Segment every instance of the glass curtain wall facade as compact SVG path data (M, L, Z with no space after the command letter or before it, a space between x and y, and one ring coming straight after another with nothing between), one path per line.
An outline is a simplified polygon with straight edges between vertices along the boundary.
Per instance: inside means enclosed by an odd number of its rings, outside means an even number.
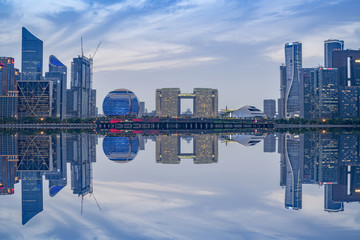
M18 115L20 118L29 116L38 117L50 117L52 110L52 81L19 81L17 84L19 94L18 103Z
M360 50L339 50L337 51L333 51L332 56L332 60L333 66L331 67L337 68L339 72L339 86L360 86Z
M103 102L103 111L106 116L137 116L139 112L139 102L136 96L133 92L126 89L117 89L115 90L110 92L105 98Z
M43 68L43 42L32 34L27 29L23 27L22 30L22 62L21 66L22 80L41 80Z
M73 95L67 97L68 100L72 100L67 106L67 116L70 118L91 118L96 117L96 97L92 96L97 92L92 90L92 59L87 58L84 56L79 56L78 58L74 58L71 67L71 89L66 93Z
M325 68L331 68L333 67L332 62L332 52L338 50L343 50L344 48L344 40L330 39L325 41L324 42L324 64Z
M302 67L302 43L298 42L293 42L291 43L286 43L285 46L286 76L287 78L286 86L285 99L285 115L287 118L297 116L299 116L300 112L300 86L299 71Z
M54 56L52 54L49 58L49 72L45 73L45 79L53 82L53 97L52 116L54 117L61 118L61 120L65 119L66 115L66 97L67 75L67 67Z

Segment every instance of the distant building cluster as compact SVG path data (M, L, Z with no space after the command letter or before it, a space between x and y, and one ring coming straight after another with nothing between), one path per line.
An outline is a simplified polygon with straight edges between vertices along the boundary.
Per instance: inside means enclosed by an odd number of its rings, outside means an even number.
M67 67L58 59L52 55L49 58L49 70L43 77L43 42L23 27L22 30L22 41L21 72L14 68L14 58L8 57L0 57L0 117L13 117L17 118L30 117L37 117L41 118L50 117L60 118L62 120L66 118L92 118L97 116L96 101L96 90L92 88L92 71L93 59L82 56L73 59L71 66L71 88L67 90Z
M360 50L344 50L344 40L329 39L324 42L324 67L320 66L312 68L302 68L302 42L293 42L285 44L285 63L280 68L280 97L277 103L277 114L275 100L270 99L264 100L264 113L270 118L275 118L286 119L294 117L304 118L309 120L335 118L356 118L360 117L359 105L360 103Z

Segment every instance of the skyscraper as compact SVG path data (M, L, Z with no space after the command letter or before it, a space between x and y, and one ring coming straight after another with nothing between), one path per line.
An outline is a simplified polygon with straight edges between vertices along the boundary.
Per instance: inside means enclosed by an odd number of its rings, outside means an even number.
M276 112L276 101L273 99L265 99L264 102L264 113L267 117L273 119L271 118L275 118Z
M17 81L17 88L19 93L18 104L18 114L19 118L30 116L35 117L50 117L52 110L52 93L53 81L28 80L30 81Z
M8 57L0 57L0 117L17 117L17 108L18 100L16 88L16 83L18 80L19 70L14 68L14 58Z
M40 171L35 171L33 172L22 172L21 176L22 182L22 196L21 194L22 200L22 224L24 225L32 218L39 213L43 211L43 183L41 173Z
M302 43L298 42L285 43L285 51L286 73L286 84L284 108L285 108L285 118L295 117L299 116L300 112L300 86L299 71L302 67Z
M22 80L41 80L43 68L43 42L31 33L24 27L22 29L22 65L21 63Z
M360 86L360 50L340 50L336 51L333 51L332 56L332 67L334 68L338 68L339 74L339 86Z
M316 72L318 76L318 84L317 84L319 91L317 104L319 107L319 119L333 118L337 118L339 115L338 105L339 101L338 86L338 70L335 68L319 68Z
M300 70L300 86L301 84L300 93L300 97L301 101L300 108L300 116L301 118L310 119L316 119L318 118L316 114L316 113L318 109L318 105L315 104L315 100L317 97L318 93L317 88L315 85L315 74L316 68L303 68L301 69Z
M79 56L76 58L74 58L71 67L71 89L66 93L72 95L67 97L69 101L67 105L67 113L68 117L73 118L90 118L95 117L96 109L96 96L95 98L96 92L92 87L92 59L84 56Z
M308 119L336 118L339 116L339 107L338 109L339 101L338 78L338 70L335 68L306 68L300 69L300 117Z
M329 39L325 41L324 42L324 62L325 68L332 68L332 52L335 50L343 50L344 46L344 41L342 40L333 39Z
M285 118L285 104L286 86L287 81L286 74L286 67L287 66L283 65L281 66L280 67L280 97L278 100L278 118L283 119Z
M339 114L340 118L356 118L360 116L360 87L358 86L344 86L339 88Z
M298 136L292 135L286 135L285 142L285 154L286 172L285 203L285 207L289 209L293 209L298 210L302 208L302 187L303 165L303 159L301 151L303 144L304 139L302 135Z
M0 95L3 96L7 96L9 91L14 91L16 90L15 73L14 62L14 58L8 57L0 57Z
M50 114L54 117L61 118L62 121L66 116L66 97L67 75L67 67L54 56L52 54L49 58L49 72L45 73L46 80L52 81L53 83L53 93L52 114Z

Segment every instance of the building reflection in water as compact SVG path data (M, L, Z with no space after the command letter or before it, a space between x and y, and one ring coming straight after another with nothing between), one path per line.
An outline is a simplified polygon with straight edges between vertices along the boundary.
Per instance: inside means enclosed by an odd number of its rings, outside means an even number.
M218 163L218 136L214 134L198 134L196 135L183 136L177 135L160 135L156 136L156 162L164 164L179 164L182 159L193 159L194 164L203 164ZM185 140L189 143L193 142L192 152L182 152L181 139Z
M14 186L21 178L22 206L22 224L26 224L31 219L43 210L43 175L49 182L49 194L52 198L67 185L67 163L71 164L71 177L72 181L71 186L73 193L82 196L92 192L92 163L96 161L96 146L97 136L90 134L70 134L64 133L52 135L43 134L43 133L27 135L18 133L11 135L0 135L0 155L1 159L0 180L0 192L2 195L7 194L14 194Z
M142 145L142 149L146 149L144 147L144 143L140 144L140 139L143 143L144 139L142 137L141 140L138 135L131 135L129 136L106 136L103 141L103 150L108 159L118 163L126 163L134 159L136 156L139 150L140 145Z
M286 133L266 134L254 132L250 134L241 134L221 136L223 143L235 142L247 147L251 147L264 140L264 152L269 153L275 152L277 139L277 150L280 155L280 186L284 186L285 198L284 204L286 208L297 210L302 209L302 184L317 184L323 186L324 192L324 210L330 212L337 212L344 211L344 202L360 202L360 136L351 134L308 133L295 135ZM96 160L96 153L97 135L91 134L74 134L64 133L49 135L42 133L29 135L16 133L11 135L0 135L0 195L14 195L14 186L21 178L22 223L25 224L43 210L43 179L48 180L49 190L49 195L54 198L67 184L67 164L70 164L71 180L71 189L74 194L82 197L93 193L92 174L92 165ZM176 134L145 136L138 134L105 136L103 142L103 151L109 160L119 163L124 163L134 160L140 150L145 150L145 141L151 140L156 143L156 162L164 164L179 164L182 159L193 159L194 164L209 164L218 162L218 134L189 134L183 135ZM182 144L190 146L191 151L185 151Z
M349 134L306 133L297 135L285 134L277 134L278 142L278 151L280 154L280 185L285 187L285 207L292 209L302 209L302 184L316 184L324 186L324 210L328 212L337 212L344 211L344 202L360 202L360 140L359 135Z

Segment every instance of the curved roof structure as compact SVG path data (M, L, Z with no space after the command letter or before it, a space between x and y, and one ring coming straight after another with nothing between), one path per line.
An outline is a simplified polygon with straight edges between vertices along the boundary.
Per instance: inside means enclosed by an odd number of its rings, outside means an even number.
M52 54L49 58L49 64L51 64L53 66L60 67L64 67L65 65L53 55Z
M241 118L265 118L266 116L262 111L253 106L246 105L238 109L233 112L232 113L232 117Z
M117 89L116 89L110 92L111 93L133 93L133 92L127 89L121 88Z
M61 189L62 189L66 186L62 186L56 185L57 186L53 186L49 189L49 193L50 197L54 197L57 193L61 191Z
M24 40L28 40L41 41L41 42L43 41L39 39L35 36L28 30L24 27L22 27L22 35Z
M235 141L240 144L246 147L248 147L253 146L257 144L263 140L264 140L265 136L263 135L258 136L256 135L247 135L237 134L232 136L232 140Z

